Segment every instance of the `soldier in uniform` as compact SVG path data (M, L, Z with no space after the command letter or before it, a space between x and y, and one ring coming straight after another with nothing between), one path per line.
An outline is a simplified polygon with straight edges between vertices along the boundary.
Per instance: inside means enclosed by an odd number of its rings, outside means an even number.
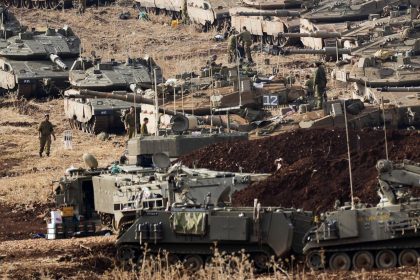
M78 7L78 11L80 15L84 13L86 9L86 0L77 0L79 1L78 5L79 3Z
M401 38L404 40L409 39L413 29L411 27L408 27L404 28L404 29L401 34Z
M141 136L145 136L149 135L147 125L149 120L147 119L149 118L145 118L144 117L143 122L141 126Z
M322 107L324 99L324 94L327 82L326 73L324 67L323 67L321 62L316 62L317 69L315 71L313 79L314 91L317 101L316 105L316 109L322 109Z
M135 124L136 120L135 115L134 108L135 107L131 106L129 111L124 117L124 123L126 131L127 131L128 137L130 139L134 136L135 130Z
M251 34L247 29L244 25L243 30L239 35L241 41L244 48L246 57L249 63L253 63L253 60L251 56L252 34L251 36Z
M231 63L236 62L237 56L237 36L234 31L233 29L228 39L228 63Z
M47 155L48 157L50 153L51 139L51 134L53 137L55 141L56 139L56 135L55 137L53 126L51 122L49 120L49 114L45 114L45 119L40 124L38 130L39 134L40 146L39 155L41 158L45 147L46 156Z

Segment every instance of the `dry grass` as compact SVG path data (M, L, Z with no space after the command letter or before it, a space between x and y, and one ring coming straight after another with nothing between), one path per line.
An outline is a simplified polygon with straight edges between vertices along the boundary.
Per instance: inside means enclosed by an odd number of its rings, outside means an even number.
M13 98L0 99L0 113L3 117L0 123L0 146L2 151L0 155L0 201L5 202L26 204L36 202L45 203L52 191L53 181L59 179L64 173L65 169L72 165L78 167L83 167L82 155L86 152L92 153L98 158L100 165L105 166L117 158L124 151L124 136L115 136L110 140L103 142L90 135L85 134L79 131L73 131L73 150L65 150L63 143L63 132L69 128L67 121L63 115L62 100L55 100L48 102L27 101ZM51 157L38 158L39 143L37 129L39 123L43 120L43 115L46 111L50 113L51 122L55 125L57 140L52 142Z

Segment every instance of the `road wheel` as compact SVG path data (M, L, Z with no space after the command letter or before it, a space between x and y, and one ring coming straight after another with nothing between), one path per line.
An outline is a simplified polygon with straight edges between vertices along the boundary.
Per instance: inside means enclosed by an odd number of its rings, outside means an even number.
M313 251L309 253L308 253L305 261L308 268L314 270L319 270L325 267L324 257L323 257L319 251Z
M14 7L19 7L17 8L21 7L22 3L21 0L12 0L11 2Z
M27 8L28 9L32 8L32 1L30 0L22 0L22 3L23 7Z
M56 9L58 8L60 4L59 0L47 0L47 5L49 9Z
M126 245L122 245L117 247L117 251L116 256L117 259L121 264L123 268L128 270L132 268L133 266L137 264L137 257L138 257L135 249L131 246Z
M358 251L353 257L353 267L357 270L365 269L366 270L371 270L373 267L375 262L374 259L373 254L368 251Z
M419 255L416 250L412 249L406 249L402 251L401 251L398 258L398 262L400 266L416 266L418 262Z
M329 261L329 266L331 270L338 271L347 271L350 269L351 265L351 260L347 253L334 253L331 257Z
M45 9L47 6L46 1L37 1L37 8L40 9Z
M270 259L268 255L263 253L256 253L258 254L254 254L252 257L254 264L255 268L262 271L267 270L269 266L269 263Z
M376 261L376 266L379 268L392 268L396 266L397 264L397 258L396 253L390 250L382 250L377 253L375 263Z
M202 258L198 255L189 255L185 257L183 262L184 268L191 272L196 272L200 270L203 266L203 262Z

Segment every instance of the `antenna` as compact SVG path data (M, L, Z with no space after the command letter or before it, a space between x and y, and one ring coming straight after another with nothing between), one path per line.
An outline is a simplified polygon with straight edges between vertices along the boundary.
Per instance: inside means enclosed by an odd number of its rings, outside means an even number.
M159 132L158 125L159 125L158 118L159 115L158 110L158 101L157 84L157 70L155 66L153 70L154 72L154 80L155 86L154 84L155 94L155 129L156 129L155 134L157 136L159 136Z
M349 137L348 126L346 108L346 100L344 100L344 113L345 121L346 137L347 147L348 159L349 171L350 185L351 205L351 209L354 209L354 202L353 187L352 172L351 157L350 152Z
M383 119L383 128L384 132L385 146L386 159L389 160L388 151L387 137L386 128L385 110L384 105L384 100L382 95L381 100L382 109Z

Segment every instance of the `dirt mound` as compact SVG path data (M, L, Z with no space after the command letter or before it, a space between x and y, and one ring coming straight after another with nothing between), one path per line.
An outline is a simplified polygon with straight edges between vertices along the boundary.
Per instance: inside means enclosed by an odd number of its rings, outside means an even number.
M46 233L46 221L43 219L53 205L43 204L21 205L14 205L0 204L0 241L14 240L18 240L31 238L31 234Z
M213 145L195 152L180 159L185 165L208 168L216 170L239 171L258 173L263 172L274 173L266 180L252 185L248 188L235 194L234 199L234 205L252 205L254 198L258 198L265 206L272 206L297 207L318 212L331 209L336 199L344 202L349 200L349 177L347 155L346 136L344 130L299 130L259 140L238 142L233 145L226 143ZM375 204L378 200L377 193L377 173L375 166L377 160L385 158L385 148L383 131L374 130L350 131L350 139L354 192L363 202ZM387 135L388 140L389 158L394 160L410 159L420 161L420 134L416 131L390 131ZM283 159L282 167L278 170L274 161L279 158Z

